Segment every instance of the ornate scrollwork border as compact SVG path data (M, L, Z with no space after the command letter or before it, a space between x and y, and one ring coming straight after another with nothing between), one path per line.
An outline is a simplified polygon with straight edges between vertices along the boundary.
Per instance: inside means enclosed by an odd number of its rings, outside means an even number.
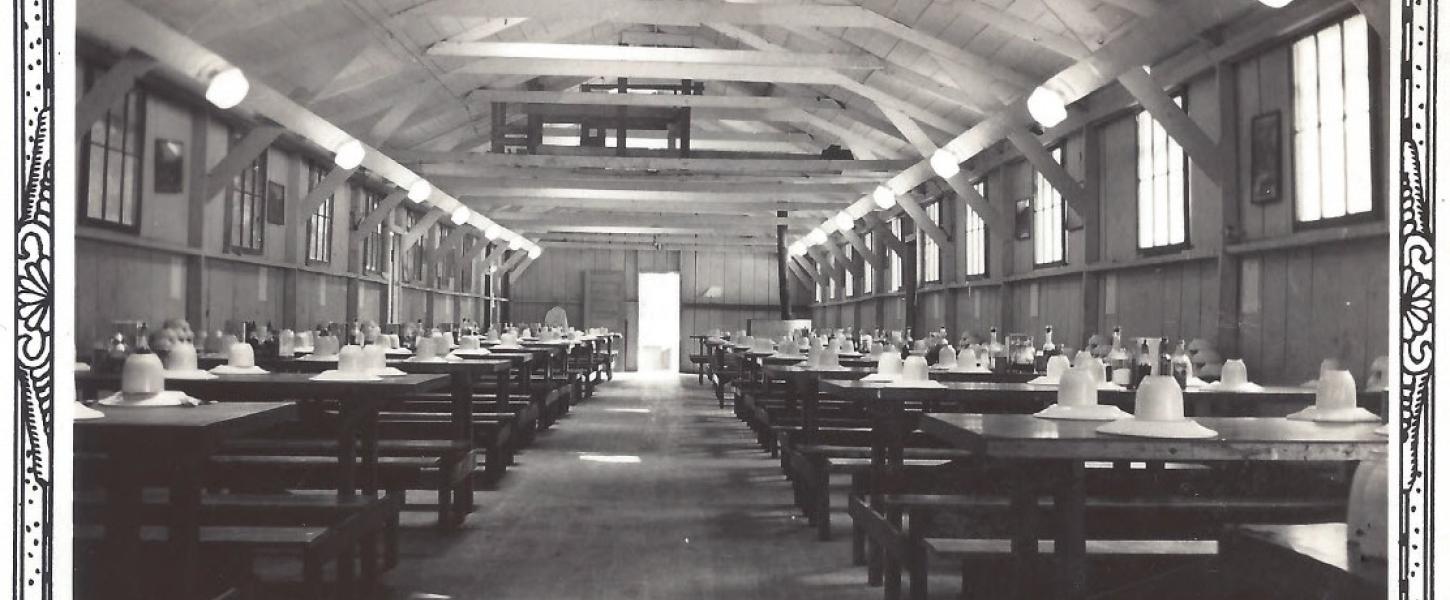
M1433 558L1433 520L1428 509L1433 506L1434 418L1430 401L1434 388L1434 253L1435 249L1434 212L1435 185L1436 67L1438 24L1436 3L1417 0L1400 0L1399 106L1403 111L1399 116L1399 271L1400 395L1398 404L1400 445L1399 478L1399 598L1435 598L1431 569Z
M14 224L15 294L15 391L17 404L13 442L17 462L14 481L16 522L12 542L15 570L11 588L16 598L52 599L53 595L53 507L54 357L53 353L55 249L54 215L54 109L55 87L54 6L53 0L32 0L14 3L13 40L15 52L14 100L16 177Z

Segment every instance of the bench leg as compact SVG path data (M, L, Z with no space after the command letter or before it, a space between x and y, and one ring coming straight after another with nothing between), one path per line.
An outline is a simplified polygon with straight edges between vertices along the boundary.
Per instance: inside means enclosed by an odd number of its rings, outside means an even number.
M446 528L452 525L452 489L449 483L440 475L440 481L437 488L437 498L438 526L442 528Z
M852 519L852 540L851 545L853 565L861 566L866 564L866 552L865 548L867 536L865 528L858 523L856 519ZM869 490L867 486L867 474L863 473L852 473L851 495L848 499L848 506L857 499L864 499Z
M361 536L359 544L359 557L361 564L361 578L367 588L372 589L379 580L379 538L374 532Z
M305 596L309 598L324 598L325 596L321 559L310 551L304 551L303 562L303 584Z

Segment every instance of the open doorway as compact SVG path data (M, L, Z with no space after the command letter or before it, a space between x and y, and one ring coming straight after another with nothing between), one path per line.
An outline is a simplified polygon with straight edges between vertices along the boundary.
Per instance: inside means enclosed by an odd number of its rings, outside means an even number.
M678 373L680 311L679 272L661 273L639 273L638 298L639 348L638 359L639 371L643 373Z

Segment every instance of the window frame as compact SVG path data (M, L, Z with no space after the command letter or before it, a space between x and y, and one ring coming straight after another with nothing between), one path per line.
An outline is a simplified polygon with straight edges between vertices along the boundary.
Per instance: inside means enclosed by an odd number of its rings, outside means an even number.
M1170 143L1170 148L1176 147L1181 159L1181 165L1183 200L1183 241L1145 247L1141 246L1142 210L1142 175L1140 171L1142 149L1138 135L1139 119L1146 116L1155 129L1163 129L1162 125L1144 109L1140 108L1134 115L1135 149L1135 179L1137 183L1135 194L1134 211L1134 244L1139 256L1151 256L1169 254L1183 251L1192 248L1192 162L1186 151L1164 130L1164 136ZM1167 94L1187 113L1189 106L1186 92L1180 89Z
M863 276L859 287L861 296L869 296L876 292L875 286L876 282L876 270L870 261L864 261ZM874 244L875 236L874 231L868 229L862 236L863 244L870 250L874 252L878 249Z
M305 240L306 249L305 264L331 264L333 256L333 236L335 224L335 204L336 190L325 198L307 218ZM304 159L308 180L308 194L326 178L328 173L321 165L311 159ZM323 239L319 241L316 236L321 231ZM319 223L320 219L326 223Z
M269 181L269 148L265 149L250 163L228 182L226 197L225 224L225 248L227 252L235 254L260 255L265 252L266 225L267 185ZM242 201L242 197L249 197L253 204L251 214L252 225L251 232L256 241L255 247L248 245L239 245L234 233L239 239L245 233L243 224L234 221L234 217L242 207L237 203ZM244 138L231 129L228 134L228 152ZM245 183L250 178L252 186L248 188Z
M356 227L370 214L378 209L385 197L365 186L353 186L352 192L357 200L354 204L357 208L353 216L353 235L362 235L359 266L363 274L383 272L384 259L383 226L386 219L380 220L374 231L364 232L356 231Z
M143 213L147 129L148 91L139 83L128 91L121 102L123 137L122 146L113 149L120 151L123 166L127 155L124 144L132 138L130 124L125 121L126 114L134 106L136 117L134 136L137 140L137 149L134 155L135 170L130 182L133 203L131 224L106 219L106 176L111 165L109 140L110 126L116 107L109 107L97 123L92 125L82 136L77 153L77 214L80 224L140 235ZM101 192L102 200L101 217L90 217L90 169L94 151L98 147L102 148ZM93 85L100 67L90 61L80 61L83 93ZM99 123L107 134L106 142L99 144L93 141L92 132ZM122 186L128 185L124 168L122 172Z
M1314 220L1301 220L1299 214L1300 183L1298 179L1298 162L1300 158L1295 130L1298 121L1297 76L1294 46L1301 41L1313 37L1332 27L1341 28L1341 41L1343 25L1353 19L1366 19L1357 11L1348 11L1311 26L1307 31L1296 36L1285 48L1288 54L1290 99L1285 110L1288 132L1287 148L1289 156L1287 171L1283 176L1291 182L1292 194L1290 198L1291 230L1295 232L1338 227L1383 220L1388 200L1382 189L1386 172L1380 162L1383 155L1385 126L1377 117L1384 108L1379 90L1386 75L1382 70L1377 52L1385 42L1374 29L1365 22L1366 44L1366 61L1368 100L1368 160L1370 180L1370 210Z
M918 285L935 284L945 282L942 266L944 262L943 249L931 236L918 229L917 236L917 269ZM939 227L946 228L943 218L943 209L944 201L940 198L922 206L923 213ZM934 265L935 277L929 276L927 259L929 255L934 255ZM935 250L930 254L927 250Z
M965 261L960 270L964 281L990 279L990 232L986 225L985 220L969 205L962 203L961 207L965 209L963 229L965 249ZM980 230L980 248L982 269L980 273L971 273L973 247L972 247L974 223L978 226L974 229ZM988 199L988 179L984 177L970 184L984 199Z
M1043 174L1034 167L1033 172L1032 215L1032 237L1033 249L1032 253L1033 269L1051 268L1067 265L1069 233L1067 226L1067 213L1068 209L1060 191L1053 187ZM1037 228L1039 221L1039 202L1041 198L1039 191L1045 188L1056 197L1057 210L1061 213L1057 229L1061 237L1061 256L1047 262L1039 262L1037 250L1042 238ZM1061 144L1049 149L1048 153L1057 163L1065 168L1063 146Z
M889 272L888 293L898 293L903 291L905 281L904 272L904 261L902 256L893 249L888 252L888 266ZM903 218L899 215L888 222L891 233L899 240L903 238L904 227Z

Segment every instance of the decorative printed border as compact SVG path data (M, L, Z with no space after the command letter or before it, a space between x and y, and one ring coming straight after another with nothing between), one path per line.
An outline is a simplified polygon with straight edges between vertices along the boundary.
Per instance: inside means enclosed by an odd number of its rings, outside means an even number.
M1436 93L1438 14L1436 3L1419 0L1400 0L1399 107L1402 111L1399 122L1400 200L1399 256L1400 369L1399 426L1399 566L1399 598L1434 598L1433 570L1433 507L1434 417L1430 401L1434 387L1434 233Z
M12 41L13 50L14 161L17 171L15 194L15 397L13 445L18 462L14 478L12 598L51 600L53 596L54 534L53 443L55 406L54 321L54 215L55 0L25 0L13 4ZM1398 597L1404 599L1433 598L1433 448L1434 415L1430 401L1433 391L1435 134L1438 13L1435 1L1399 0L1400 54L1395 58L1400 69L1399 172L1399 307L1400 316L1399 478Z
M14 60L15 156L17 166L15 220L15 392L16 406L14 440L16 456L14 531L12 545L15 571L11 589L17 598L50 600L53 596L53 497L54 369L53 345L54 325L53 297L55 233L53 229L54 171L54 4L52 0L29 0L14 3L13 43L16 51Z

